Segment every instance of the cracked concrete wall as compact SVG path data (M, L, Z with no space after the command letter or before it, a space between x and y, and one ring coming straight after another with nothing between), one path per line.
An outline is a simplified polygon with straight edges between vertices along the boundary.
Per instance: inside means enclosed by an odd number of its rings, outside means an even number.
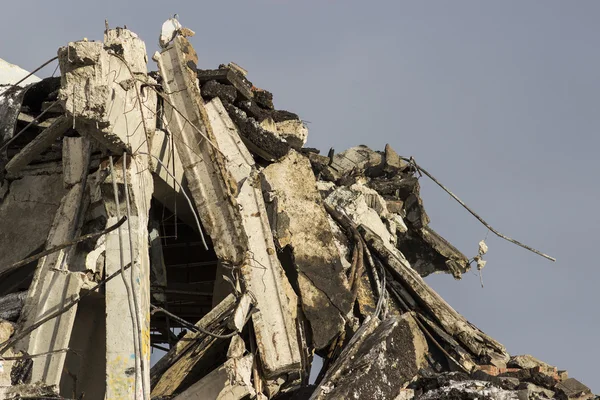
M8 187L7 191L0 199L0 219L2 227L0 231L0 274L5 267L26 257L45 243L56 212L66 191L63 186L62 174L45 175L25 176L9 183L5 182ZM35 216L35 218L25 218L25 216Z

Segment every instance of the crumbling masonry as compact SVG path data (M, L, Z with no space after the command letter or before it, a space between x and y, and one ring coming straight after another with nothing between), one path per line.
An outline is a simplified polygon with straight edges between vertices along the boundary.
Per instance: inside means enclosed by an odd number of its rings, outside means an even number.
M272 94L251 84L244 69L233 63L211 70L198 69L198 56L186 37L194 34L172 18L163 25L160 51L153 56L158 72L149 72L145 43L127 28L106 29L103 42L75 41L57 50L61 75L27 84L13 80L0 87L0 398L11 399L312 399L474 399L594 398L589 389L563 372L530 356L511 357L503 346L467 321L426 284L423 277L433 273L447 273L458 279L475 263L482 269L487 248L482 241L478 255L470 260L431 228L418 191L423 170L412 160L399 156L388 144L382 152L360 146L325 156L304 146L309 130L295 113L275 109ZM324 365L315 383L308 380L315 355L321 356ZM154 366L149 363L152 347L167 352Z

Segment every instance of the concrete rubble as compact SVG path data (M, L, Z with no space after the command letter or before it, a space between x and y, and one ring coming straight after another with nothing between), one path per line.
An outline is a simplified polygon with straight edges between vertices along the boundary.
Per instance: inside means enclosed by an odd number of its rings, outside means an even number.
M504 346L474 326L443 300L422 278L440 272L458 279L476 262L480 269L487 246L482 242L475 260L467 257L432 229L420 193L421 170L412 159L400 156L389 144L380 152L362 145L325 156L305 146L309 130L298 114L276 109L272 93L251 84L246 70L232 62L213 69L198 69L200 58L187 38L195 34L172 17L162 26L159 51L149 60L143 40L126 28L107 28L103 41L73 41L57 50L61 78L32 78L14 86L27 73L0 60L0 362L0 398L11 399L314 399L593 399L590 389L564 372L529 355L511 357ZM152 351L165 353L151 364ZM316 357L322 358L322 370L316 371Z

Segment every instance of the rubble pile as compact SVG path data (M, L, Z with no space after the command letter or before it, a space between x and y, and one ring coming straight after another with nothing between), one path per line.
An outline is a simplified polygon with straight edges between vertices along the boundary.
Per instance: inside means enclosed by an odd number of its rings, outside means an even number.
M361 146L325 156L305 146L309 130L297 114L275 108L272 94L251 84L244 69L233 62L211 70L198 68L198 56L186 37L194 33L172 19L163 26L160 51L153 56L159 71L148 73L145 43L127 28L106 29L103 42L77 41L58 49L61 78L47 78L25 86L5 85L0 88L0 392L3 398L86 399L507 399L594 399L588 388L565 373L530 356L510 356L505 347L470 323L429 287L422 277L444 272L458 279L475 263L482 269L487 246L482 241L479 254L470 260L431 228L420 194L421 169L412 158L401 157L389 144L380 152ZM317 355L324 365L314 383L310 378ZM151 347L165 351L164 357L150 365Z

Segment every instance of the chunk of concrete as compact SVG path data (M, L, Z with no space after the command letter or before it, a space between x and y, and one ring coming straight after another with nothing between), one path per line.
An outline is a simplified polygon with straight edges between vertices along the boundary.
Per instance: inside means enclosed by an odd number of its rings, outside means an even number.
M383 155L370 149L369 147L363 145L350 148L340 153L336 153L333 157L331 165L324 170L324 176L327 180L336 181L343 177L353 174L368 174L383 169Z
M0 274L4 273L2 269L26 257L42 246L46 240L55 215L65 191L61 174L25 176L10 183L8 192L0 204L0 221L2 221L2 229L0 229ZM22 218L24 215L35 215L35 218Z
M428 349L427 341L418 326L413 313L405 313L400 318L393 317L381 322L360 344L352 356L350 362L337 372L333 379L324 379L322 384L310 400L325 399L350 399L381 400L393 398L398 395L401 390L418 375L420 369L426 365L426 356Z
M532 356L533 355L522 355L512 356L507 364L508 367L525 369L534 368L540 366L549 371L554 371L556 368Z
M290 144L286 141L277 133L263 128L254 118L248 117L246 113L233 105L227 104L225 106L231 118L239 129L241 136L249 150L255 154L268 161L276 160L286 155L290 149Z
M133 32L120 28L105 32L105 43L83 41L70 43L58 51L62 80L59 96L68 115L74 119L74 125L80 132L91 135L110 150L120 153L125 149L130 153L140 150L148 152L147 143L155 127L156 94L152 89L141 90L143 83L154 83L146 76L146 67L147 59L145 45Z
M299 120L285 120L287 121L277 122L276 125L277 130L280 136L288 142L293 148L298 149L302 148L306 142L308 137L308 130L306 126L303 121Z
M237 129L219 99L215 98L205 106L209 121L215 138L215 142L226 156L225 166L237 191L233 194L239 210L239 219L247 241L240 241L240 249L245 252L245 259L241 269L245 288L252 293L259 311L252 315L255 333L263 367L269 377L284 372L289 372L299 369L301 361L299 344L296 331L297 297L288 281L276 255L274 241L253 158L244 145ZM234 318L234 325L239 329L243 327L250 304L249 295L243 298L242 306Z
M191 386L183 392L175 397L174 400L205 400L209 399L222 400L240 400L256 394L251 381L253 360L253 355L248 355L239 360L231 359Z
M591 392L590 388L573 378L569 378L564 381L557 383L554 390L565 399L574 400L585 400L593 398L594 396Z
M340 253L337 248L334 239L316 182L309 160L292 149L286 157L264 169L261 174L263 191L268 205L270 223L280 248L289 248L292 256L291 275L297 274L297 285L306 317L310 322L314 344L317 349L325 347L343 328L345 315L351 310L352 300L347 280L344 274Z
M22 168L27 165L43 152L48 149L56 139L66 132L71 127L72 123L66 117L62 116L55 120L49 127L45 129L30 142L16 155L7 163L6 170L10 173L15 173Z
M395 230L393 234L382 220L382 214L387 216L387 208L385 204L375 200L378 196L376 192L369 189L360 184L356 184L349 187L339 187L332 192L324 201L333 207L341 210L358 226L363 226L368 228L381 238L390 252L399 253L396 248L397 238ZM381 214L371 207L370 204L380 209Z
M201 93L204 98L213 99L211 98L218 97L223 103L232 103L236 100L237 92L235 87L233 86L222 84L215 80L211 80L203 84L201 89Z
M554 399L555 394L556 393L552 391L528 382L524 382L519 385L517 393L519 400L527 400L550 399Z
M384 162L385 163L384 167L384 171L389 174L396 174L403 171L408 167L408 163L401 159L394 149L388 144L386 144L384 154L385 155Z
M239 97L246 100L252 100L254 96L253 92L251 90L251 86L244 77L244 76L232 68L226 67L213 70L197 70L197 76L201 85L208 81L215 80L220 83L226 84L235 87L239 94Z

